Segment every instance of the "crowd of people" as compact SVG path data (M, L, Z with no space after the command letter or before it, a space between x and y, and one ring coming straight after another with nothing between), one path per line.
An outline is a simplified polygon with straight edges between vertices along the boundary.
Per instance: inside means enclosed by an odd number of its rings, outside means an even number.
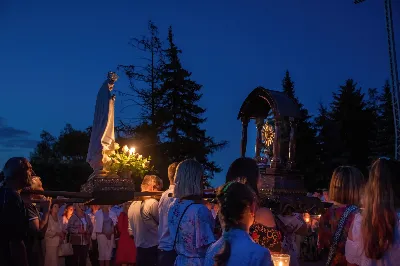
M3 183L0 189L0 264L7 266L58 266L62 265L71 266L95 265L180 266L190 265L199 266L273 265L272 258L277 253L290 254L290 266L299 266L299 246L296 240L298 236L307 235L310 227L304 220L302 214L296 213L290 205L283 207L279 213L273 213L270 209L259 206L260 173L256 161L250 158L239 158L232 163L226 175L226 183L217 190L217 203L211 203L203 199L203 167L199 162L191 159L171 164L168 170L169 186L159 199L149 197L126 203L120 206L86 206L80 203L66 204L30 193L29 190L43 190L41 180L35 174L26 158L11 158L5 165L3 171ZM385 265L396 265L400 258L400 182L396 182L400 174L400 162L386 159L379 159L371 165L369 178L365 178L358 169L348 166L339 167L333 173L329 189L318 196L334 204L320 217L318 235L318 247L321 255L328 265L357 265L362 266ZM164 185L157 175L147 175L142 179L141 191L160 191Z

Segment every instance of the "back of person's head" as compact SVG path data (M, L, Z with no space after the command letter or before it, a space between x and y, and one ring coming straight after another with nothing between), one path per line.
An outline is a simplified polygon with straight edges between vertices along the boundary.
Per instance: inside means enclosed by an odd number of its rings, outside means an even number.
M365 179L363 175L360 170L354 167L350 166L340 166L335 169L332 176L330 184L329 192L329 196L330 200L336 202L340 204L351 205L360 205L360 199L365 183Z
M203 177L204 171L202 165L198 161L191 159L187 159L178 164L175 175L175 179L174 198L182 198L190 196L202 196L203 192Z
M154 175L146 175L143 179L143 180L141 185L142 191L159 191L162 189L163 183L161 179L158 176Z
M175 177L176 169L179 163L177 162L173 162L175 163L170 164L168 168L168 177L170 184L171 185L175 184Z
M362 228L362 232L364 243L365 254L368 258L377 260L381 259L394 242L398 223L398 219L396 209L400 208L400 184L398 180L400 173L400 162L386 159L378 159L373 164L370 170L369 179L366 185L363 201L364 209L362 213L363 217Z
M258 185L260 177L259 168L256 161L253 158L242 157L235 160L230 166L226 175L226 182L237 181L248 184L255 192L258 196Z
M34 175L32 168L29 162L26 158L22 157L13 157L8 160L5 164L3 169L3 173L4 181L8 183L13 183L16 187L16 189L21 189L30 185L31 183L31 176Z
M215 266L223 266L227 264L231 254L231 245L229 235L229 230L245 226L250 226L254 220L255 211L257 202L256 203L257 196L251 187L240 182L229 182L222 187L221 187L217 194L217 199L219 203L220 207L219 215L224 229L224 245L220 252L214 256ZM253 216L250 217L251 213Z

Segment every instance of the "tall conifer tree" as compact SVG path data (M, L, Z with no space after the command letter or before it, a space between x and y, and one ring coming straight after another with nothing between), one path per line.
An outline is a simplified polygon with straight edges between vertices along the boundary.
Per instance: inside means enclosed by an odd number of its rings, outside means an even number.
M340 140L335 143L336 150L334 154L337 156L335 161L339 164L347 164L354 165L365 171L366 167L369 163L369 158L368 158L370 150L369 139L369 131L373 122L373 118L370 111L367 108L367 104L364 99L364 95L352 79L348 79L342 87L341 85L338 93L333 93L334 100L331 104L331 112L330 116L339 132L338 132Z
M299 100L296 95L294 84L291 78L289 71L286 71L285 75L282 81L283 92L290 98L294 100L299 107L301 116L299 120L297 125L296 146L296 160L298 169L305 175L305 182L307 183L315 177L315 170L317 166L317 160L316 156L317 152L316 139L316 133L310 120L311 116L309 115L308 111L304 106Z
M394 158L394 153L395 149L394 145L395 141L395 132L394 123L392 98L391 89L388 81L387 80L379 97L379 109L378 132L377 144L378 148L378 156L384 156Z
M172 27L168 29L168 47L165 51L165 63L162 77L163 83L160 89L163 96L162 105L159 115L163 122L162 127L163 133L162 135L163 149L165 153L171 161L180 161L187 158L194 158L204 165L208 177L212 177L214 173L220 172L221 168L216 165L216 163L210 160L209 156L226 145L226 141L217 142L211 137L207 135L206 130L202 128L203 124L206 120L204 116L206 110L198 105L202 95L201 91L202 86L191 79L191 73L182 67L180 59L181 50L174 43Z

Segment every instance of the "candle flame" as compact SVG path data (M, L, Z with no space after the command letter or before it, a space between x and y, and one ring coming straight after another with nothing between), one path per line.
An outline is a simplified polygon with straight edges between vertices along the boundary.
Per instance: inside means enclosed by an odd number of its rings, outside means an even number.
M131 155L135 153L135 148L133 147L132 146L129 150L129 154Z
M283 262L281 260L279 263L279 266L283 266Z

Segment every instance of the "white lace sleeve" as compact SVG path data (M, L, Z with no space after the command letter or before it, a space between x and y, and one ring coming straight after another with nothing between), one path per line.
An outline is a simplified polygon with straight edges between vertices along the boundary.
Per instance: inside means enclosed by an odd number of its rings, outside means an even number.
M362 265L362 257L364 257L362 244L361 225L361 216L360 214L356 214L353 222L352 229L352 239L351 241L348 237L347 239L345 247L345 252L346 260L350 263L358 265Z

